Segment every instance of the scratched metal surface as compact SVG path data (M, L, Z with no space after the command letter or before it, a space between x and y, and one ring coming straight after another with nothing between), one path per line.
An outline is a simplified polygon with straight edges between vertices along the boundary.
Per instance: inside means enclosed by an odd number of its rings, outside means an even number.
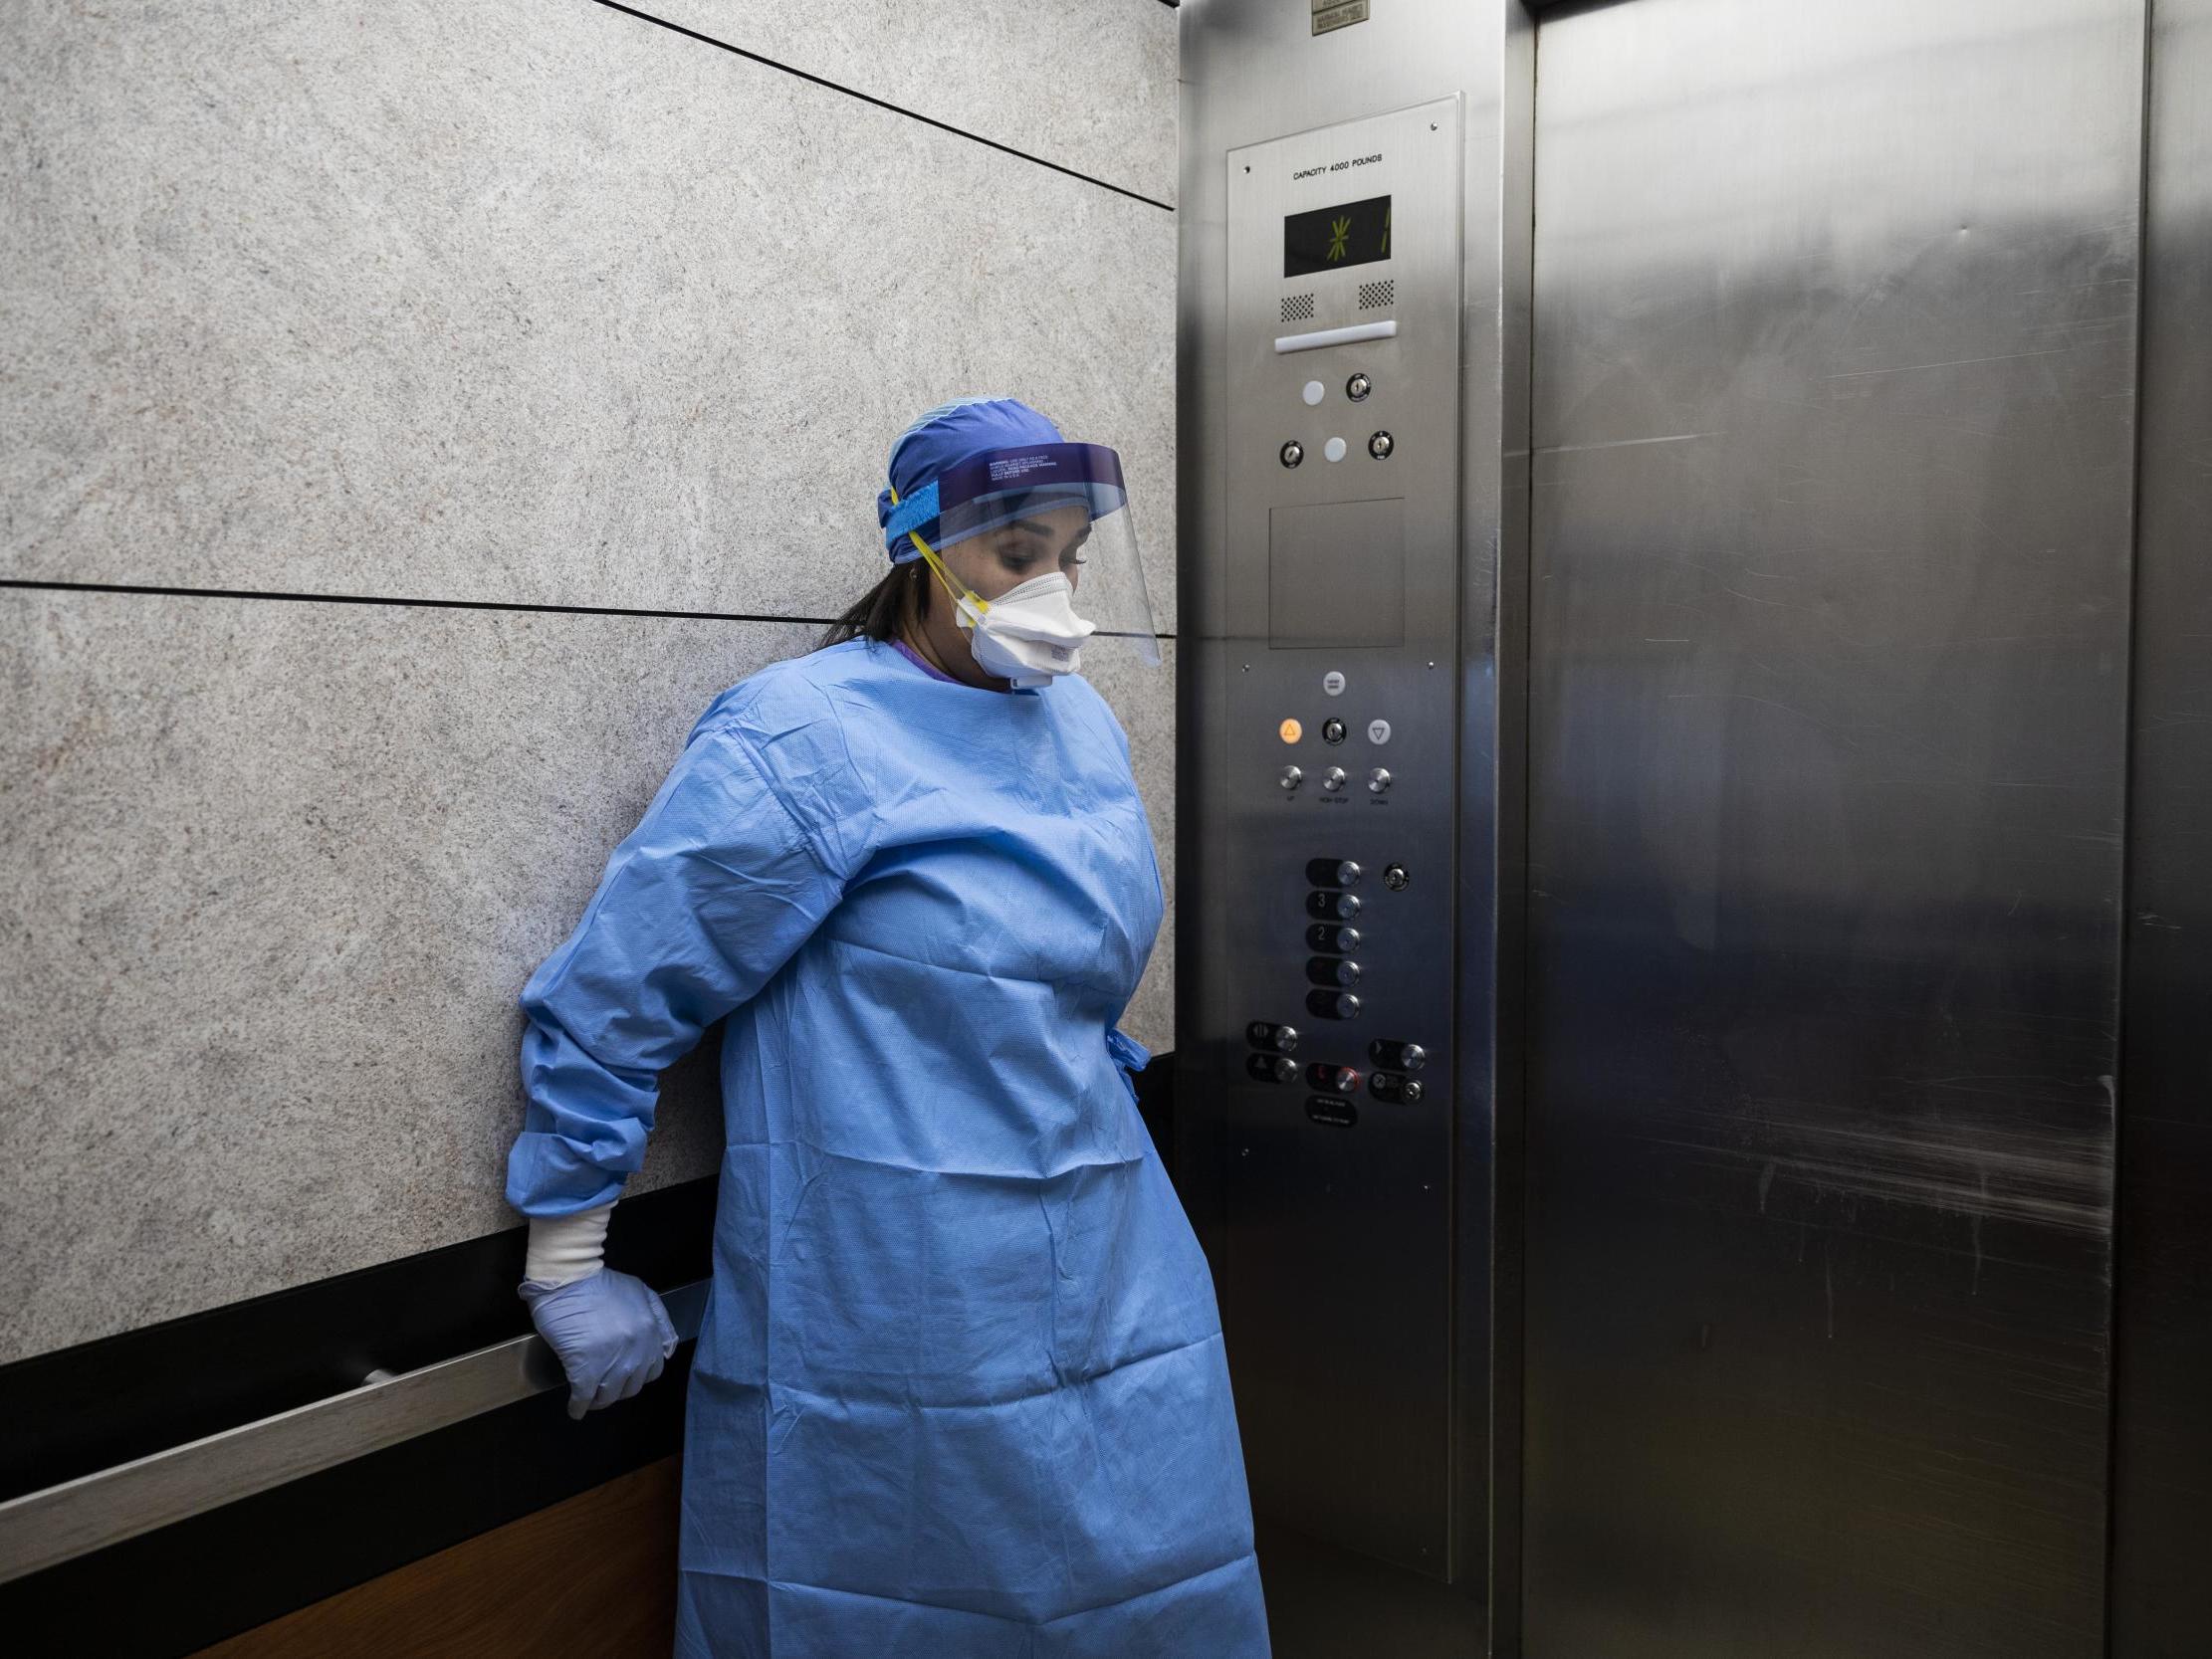
M2160 0L2154 12L2144 313L2143 406L2129 864L2131 888L2121 1101L2119 1298L2111 1651L2116 1659L2196 1659L2212 1645L2212 573L2206 555L2212 544L2212 0Z
M1767 0L1644 0L1547 21L1539 34L1534 407L1526 1652L1534 1659L1732 1659L2095 1655L2102 1648L2110 1241L2142 45L2140 0L1900 0L1780 8Z

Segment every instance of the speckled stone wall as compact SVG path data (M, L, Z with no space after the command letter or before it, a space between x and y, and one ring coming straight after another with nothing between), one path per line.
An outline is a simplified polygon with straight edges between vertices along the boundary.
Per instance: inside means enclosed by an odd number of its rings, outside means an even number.
M0 727L0 922L8 965L0 1015L0 1247L20 1270L0 1320L0 1362L512 1226L498 1190L517 1122L515 991L562 933L714 692L811 639L880 569L872 506L885 445L916 411L952 395L1002 390L1124 453L1162 628L1173 629L1174 11L1152 0L994 7L669 0L658 23L587 0L403 0L316 7L28 0L0 9L0 650L10 717ZM1128 728L1172 886L1173 733L1172 672L1100 674ZM709 1068L671 1084L643 1185L707 1173L718 1138ZM1165 945L1127 1023L1148 1044L1173 1040Z

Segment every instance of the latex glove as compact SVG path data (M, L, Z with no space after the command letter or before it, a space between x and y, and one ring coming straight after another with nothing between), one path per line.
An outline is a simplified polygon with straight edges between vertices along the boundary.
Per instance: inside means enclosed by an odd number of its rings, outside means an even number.
M676 1334L659 1297L643 1281L624 1273L603 1269L571 1282L554 1286L531 1280L520 1288L539 1332L559 1359L571 1388L567 1414L573 1419L633 1395L660 1375L678 1344Z

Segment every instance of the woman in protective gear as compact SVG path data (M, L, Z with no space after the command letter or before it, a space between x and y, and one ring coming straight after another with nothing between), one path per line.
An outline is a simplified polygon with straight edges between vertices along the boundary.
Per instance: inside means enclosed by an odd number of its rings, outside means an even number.
M660 1371L675 1343L654 1293L599 1264L607 1212L641 1158L662 1072L727 1015L721 1067L726 1120L711 1300L691 1372L680 1546L679 1653L769 1659L1256 1659L1268 1652L1244 1476L1209 1269L1136 1111L1130 1075L1147 1057L1114 1027L1146 964L1163 912L1158 872L1122 729L1078 670L1085 651L1127 648L1158 662L1118 463L1011 400L971 401L930 412L895 444L878 516L894 568L812 655L772 666L716 700L636 830L616 850L581 922L525 988L527 1124L510 1156L509 1199L533 1221L526 1299L568 1372L573 1411L627 1397Z

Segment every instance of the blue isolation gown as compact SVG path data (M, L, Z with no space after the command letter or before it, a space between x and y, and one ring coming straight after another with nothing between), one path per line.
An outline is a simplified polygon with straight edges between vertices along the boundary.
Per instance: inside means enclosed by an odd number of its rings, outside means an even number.
M1113 1029L1147 962L1163 911L1159 876L1123 733L1100 697L1079 678L1009 695L934 680L890 647L856 641L767 669L715 702L639 826L617 849L580 925L525 989L527 1126L511 1156L509 1197L525 1214L561 1214L610 1201L641 1157L661 1072L727 1013L722 1068L726 1121L712 1297L690 1381L680 1552L679 1654L734 1659L1245 1659L1268 1652L1245 1484L1211 1275L1141 1121L1123 1067L1144 1057Z

